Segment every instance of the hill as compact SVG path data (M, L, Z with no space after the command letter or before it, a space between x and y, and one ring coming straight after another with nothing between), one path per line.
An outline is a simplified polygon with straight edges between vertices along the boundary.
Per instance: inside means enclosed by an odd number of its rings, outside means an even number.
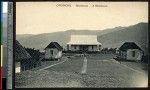
M148 24L146 23L141 23L131 26L125 28L118 31L116 31L109 33L99 36L98 37L98 41L102 43L103 45L103 47L120 47L124 42L128 42L129 41L134 42L139 46L145 51L147 50L148 46Z
M55 41L59 43L59 44L65 48L66 48L66 42L67 44L70 40L70 36L73 34L78 34L83 35L81 34L88 35L97 35L98 37L98 41L101 42L103 47L110 47L108 48L115 47L119 47L123 42L128 41L133 41L137 43L138 45L144 47L142 48L146 48L146 47L148 40L148 24L146 23L138 23L138 24L127 27L117 27L104 30L70 30L59 32L50 33L46 33L35 35L17 35L16 37L17 39L23 46L37 49L44 50L44 49L50 42Z
M66 48L66 42L67 44L70 40L70 36L73 34L88 35L97 35L97 36L109 33L115 31L117 31L123 28L124 27L115 27L117 28L102 30L70 30L59 32L49 33L45 33L36 35L28 34L16 35L16 39L24 46L26 47L38 49L43 50L50 42L55 41L59 43L59 44L65 48Z

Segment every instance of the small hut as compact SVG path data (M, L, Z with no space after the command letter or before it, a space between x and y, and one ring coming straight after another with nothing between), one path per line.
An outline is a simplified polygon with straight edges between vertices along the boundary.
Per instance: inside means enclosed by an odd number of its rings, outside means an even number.
M142 50L138 45L133 42L125 42L119 49L118 59L119 58L129 60L141 60L143 55L143 51Z
M26 69L25 62L27 62L31 57L29 53L24 49L26 48L22 48L24 47L16 40L15 45L15 72L18 73Z
M57 59L57 60L61 58L62 56L62 52L63 48L56 42L51 42L45 49L45 59L48 60L46 59L51 60L53 60Z

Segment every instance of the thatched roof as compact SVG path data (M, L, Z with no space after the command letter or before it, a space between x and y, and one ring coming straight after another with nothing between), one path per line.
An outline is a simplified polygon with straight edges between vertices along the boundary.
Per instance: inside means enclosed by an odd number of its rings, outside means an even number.
M15 45L15 60L18 61L31 58L30 54L26 51L24 47L16 40Z
M59 50L63 50L63 48L56 42L52 42L44 49L51 48L55 48Z
M127 51L129 49L137 49L141 50L142 49L138 46L136 46L138 45L133 42L126 42L118 49L122 51Z

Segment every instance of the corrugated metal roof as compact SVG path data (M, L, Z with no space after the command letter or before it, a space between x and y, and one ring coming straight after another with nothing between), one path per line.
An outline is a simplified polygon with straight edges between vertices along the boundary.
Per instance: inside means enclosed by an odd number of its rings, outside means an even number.
M27 59L31 58L30 54L26 51L24 47L16 40L15 47L15 60L18 61L25 59Z
M75 44L78 45L76 44L81 45L100 45L102 44L97 41L97 36L95 35L71 35L71 39L69 43L66 44Z

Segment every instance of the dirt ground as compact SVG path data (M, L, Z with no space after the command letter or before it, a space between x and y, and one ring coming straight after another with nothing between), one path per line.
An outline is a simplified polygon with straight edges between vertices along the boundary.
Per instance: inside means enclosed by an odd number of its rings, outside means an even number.
M92 87L97 88L101 87L105 88L120 87L147 87L148 83L148 75L145 70L138 66L140 65L143 66L139 63L134 63L134 65L130 62L122 62L121 64L117 61L113 59L114 55L110 54L101 54L99 55L86 55L87 62L86 73L82 74L82 70L84 62L84 58L83 56L79 56L77 55L70 58L65 58L67 57L62 58L62 60L58 61L49 61L43 62L42 66L34 69L32 70L25 71L18 74L16 74L16 88L40 88L65 87L88 87L88 88ZM41 68L46 68L44 69Z

